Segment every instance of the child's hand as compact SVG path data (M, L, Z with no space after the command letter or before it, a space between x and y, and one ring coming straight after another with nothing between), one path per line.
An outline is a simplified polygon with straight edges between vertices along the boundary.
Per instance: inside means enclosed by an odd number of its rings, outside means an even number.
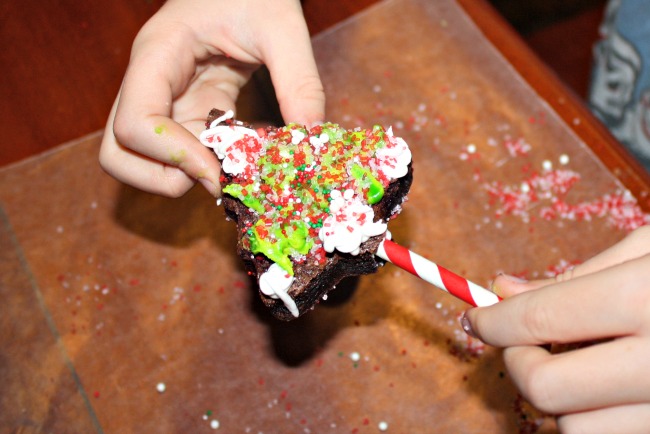
M564 432L607 433L647 433L650 426L650 227L640 228L619 243L569 272L550 280L525 283L507 276L500 276L495 280L494 289L501 295L509 298L493 306L469 310L462 322L465 329L489 344L505 347L504 358L511 377L524 396L539 409L557 415L560 429ZM553 354L538 345L552 343L573 343L587 341L600 341L589 346L558 354Z
M308 32L298 0L255 0L239 1L217 0L170 0L143 27L134 41L129 65L121 88L108 121L100 152L100 163L108 173L125 183L146 191L173 197L182 196L198 179L215 197L220 194L219 163L211 150L201 145L196 136L205 126L205 120L210 108L233 109L240 89L262 63L268 66L284 119L309 125L324 120L324 94L313 56Z

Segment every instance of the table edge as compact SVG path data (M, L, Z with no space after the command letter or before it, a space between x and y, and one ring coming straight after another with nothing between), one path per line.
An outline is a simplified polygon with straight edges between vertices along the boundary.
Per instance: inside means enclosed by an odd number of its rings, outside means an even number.
M485 0L456 0L490 43L499 51L522 78L557 114L576 135L590 148L603 164L637 199L641 208L646 212L650 212L650 174L590 111L582 99L564 84L560 79L531 49L508 22Z

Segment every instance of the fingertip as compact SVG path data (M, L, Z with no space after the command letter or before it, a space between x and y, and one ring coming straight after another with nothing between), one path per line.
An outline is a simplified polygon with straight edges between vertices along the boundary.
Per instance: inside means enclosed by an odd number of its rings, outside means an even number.
M471 319L470 318L471 312L476 310L475 309L471 309L462 313L459 321L462 328L465 333L470 336L474 338L480 339L478 334L474 327Z
M196 149L189 153L188 158L181 162L178 167L186 173L205 188L211 196L218 198L221 194L221 186L219 181L220 177L220 166L214 154L210 153L205 155L204 149Z
M489 289L502 298L507 298L526 291L527 287L528 281L522 278L516 276L500 273L491 284Z
M209 194L216 198L219 197L221 191L219 186L218 186L213 182L207 178L199 178L198 180L201 185L207 190Z
M272 43L265 44L262 50L262 57L268 68L283 118L286 123L299 123L307 126L324 122L325 118L325 93L311 45L311 41L302 16L299 15L295 26L289 26L286 32L273 34Z
M285 123L296 123L310 127L321 124L325 122L325 94L318 78L318 83L312 83L309 89L307 86L297 87L289 93L278 97L281 112Z

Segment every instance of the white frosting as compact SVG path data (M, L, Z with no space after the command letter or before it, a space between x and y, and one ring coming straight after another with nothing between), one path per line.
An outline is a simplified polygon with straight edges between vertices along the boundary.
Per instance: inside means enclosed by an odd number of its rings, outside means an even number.
M231 109L223 115L215 119L211 124L209 129L202 131L199 137L202 144L213 149L221 161L224 172L234 175L242 174L247 167L253 166L258 156L251 156L250 150L242 147L232 147L233 144L249 136L254 140L261 140L256 130L239 125L219 125L220 123L232 118L235 115Z
M324 132L317 136L311 136L309 140L310 144L314 147L314 151L318 153L320 152L322 147L327 143L329 142L329 135Z
M275 263L274 262L268 270L260 276L259 283L260 289L262 293L274 299L281 299L294 317L299 317L299 311L295 302L288 293L288 290L293 282L294 278L285 270Z
M306 135L303 131L299 130L293 130L291 131L292 139L292 144L297 145L306 137Z
M386 146L378 149L375 156L377 160L378 169L382 171L387 177L394 179L402 177L406 175L408 171L408 165L410 164L412 157L411 151L405 141L400 137L393 136L392 126L386 131L387 141Z
M341 252L356 255L360 253L360 245L371 237L385 232L387 228L386 224L380 221L374 222L374 212L370 206L364 203L355 195L353 190L349 189L342 193L337 190L331 191L330 214L325 220L319 232L319 237L323 243L324 250L331 253L335 249Z

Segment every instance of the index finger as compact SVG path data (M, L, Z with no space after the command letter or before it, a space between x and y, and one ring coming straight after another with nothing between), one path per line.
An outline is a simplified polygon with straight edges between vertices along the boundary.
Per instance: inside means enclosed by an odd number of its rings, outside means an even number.
M574 279L516 295L492 306L468 310L466 315L471 331L486 343L497 346L538 345L548 343L565 343L636 334L650 326L644 323L649 296L647 285L650 280L650 254L598 272L578 277Z
M218 186L219 164L211 151L203 146L193 134L171 118L173 100L186 86L193 74L195 60L191 51L179 49L189 42L181 40L186 36L181 35L168 39L168 44L163 47L145 41L138 49L131 62L125 78L115 116L113 130L117 142L135 152L165 164L178 167L195 179L205 179Z

